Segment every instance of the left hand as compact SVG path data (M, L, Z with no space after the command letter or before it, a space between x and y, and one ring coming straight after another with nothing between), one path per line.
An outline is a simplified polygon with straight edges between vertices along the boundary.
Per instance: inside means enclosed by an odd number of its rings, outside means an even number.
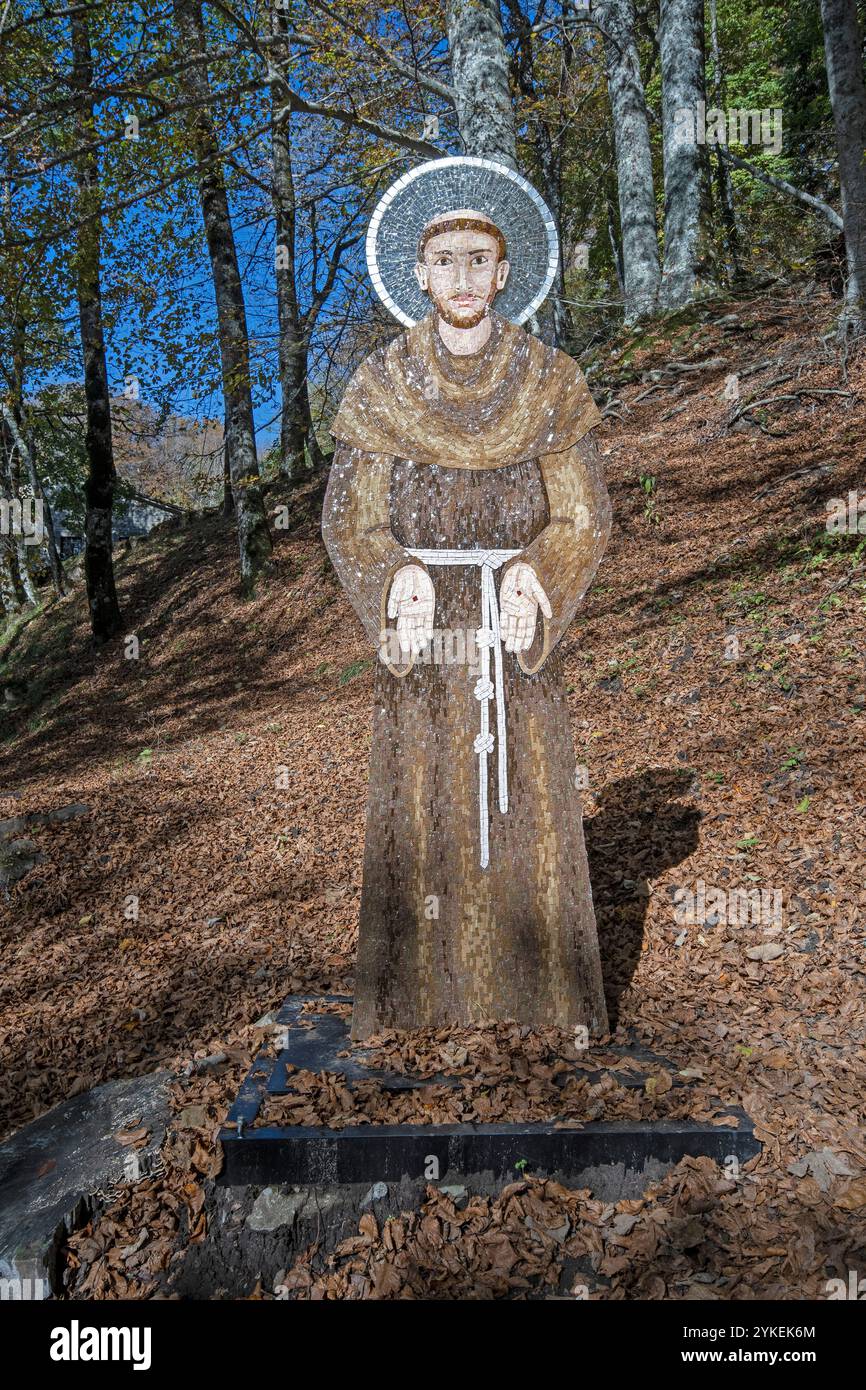
M550 602L533 568L527 563L519 562L509 567L502 580L499 597L500 630L506 651L518 653L529 649L533 643L539 606L546 618L550 619L552 615Z

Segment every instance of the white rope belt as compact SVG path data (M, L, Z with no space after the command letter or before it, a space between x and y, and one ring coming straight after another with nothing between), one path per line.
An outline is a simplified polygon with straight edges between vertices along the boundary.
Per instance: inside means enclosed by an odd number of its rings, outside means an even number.
M498 794L500 813L508 812L507 751L502 646L494 573L508 560L520 554L520 550L506 549L474 550L446 549L410 549L408 553L429 565L476 566L481 568L481 626L476 632L476 642L480 650L481 674L474 688L475 697L480 703L480 732L473 742L479 763L480 865L486 869L489 861L488 756L495 744L497 748ZM495 693L496 708L496 739L490 731L489 704ZM490 679L490 647L494 653L494 684Z

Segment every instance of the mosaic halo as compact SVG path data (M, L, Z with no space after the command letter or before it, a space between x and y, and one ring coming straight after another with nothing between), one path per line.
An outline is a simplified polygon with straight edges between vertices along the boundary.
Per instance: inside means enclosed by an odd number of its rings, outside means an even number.
M505 288L496 295L495 312L519 325L531 317L544 300L554 280L559 254L557 231L551 213L537 191L518 173L490 159L467 156L456 156L425 162L400 177L384 194L372 215L366 240L367 263L373 286L388 310L406 327L411 327L430 312L430 300L418 286L413 272L421 230L433 217L458 208L478 208L494 221L505 237L511 269Z

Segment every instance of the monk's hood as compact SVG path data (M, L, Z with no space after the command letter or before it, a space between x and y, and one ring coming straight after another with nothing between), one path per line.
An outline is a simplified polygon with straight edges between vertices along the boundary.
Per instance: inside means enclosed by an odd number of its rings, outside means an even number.
M370 452L385 453L416 462L475 469L495 468L567 449L602 419L578 364L571 358L494 313L490 337L481 352L464 358L450 353L441 340L432 314L369 356L350 381L330 430L337 440Z

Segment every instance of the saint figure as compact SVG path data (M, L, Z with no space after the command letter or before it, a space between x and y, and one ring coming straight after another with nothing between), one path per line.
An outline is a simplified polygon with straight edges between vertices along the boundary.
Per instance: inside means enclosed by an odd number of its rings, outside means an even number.
M431 161L402 176L381 200L371 221L366 253L375 290L407 330L373 353L351 378L332 426L336 447L324 505L323 536L336 572L378 656L352 1037L361 1040L378 1031L502 1019L602 1034L608 1025L582 823L582 808L559 647L600 562L611 528L610 506L593 432L601 417L576 362L522 329L553 283L559 246L551 216L535 190L516 173L489 160L462 157Z

